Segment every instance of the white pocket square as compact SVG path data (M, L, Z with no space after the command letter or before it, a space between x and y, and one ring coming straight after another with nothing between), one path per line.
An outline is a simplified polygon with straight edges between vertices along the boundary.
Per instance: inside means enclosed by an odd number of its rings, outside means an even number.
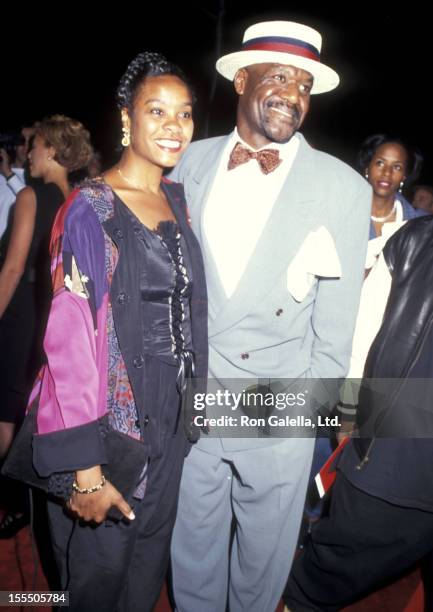
M307 235L300 248L291 262L287 270L287 287L292 296L297 302L301 302L306 296L313 285L317 277L340 278L342 274L340 262L333 238L327 229L323 225Z

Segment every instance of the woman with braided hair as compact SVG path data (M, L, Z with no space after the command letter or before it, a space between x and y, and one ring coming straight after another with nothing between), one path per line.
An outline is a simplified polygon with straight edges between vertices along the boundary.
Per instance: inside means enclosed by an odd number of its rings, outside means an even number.
M206 290L200 249L189 225L182 186L163 179L163 170L175 165L191 140L193 129L192 111L193 95L181 71L158 53L142 52L131 62L121 80L116 97L121 116L123 150L119 163L100 177L87 181L74 191L57 216L51 240L54 296L44 343L49 365L41 374L37 417L37 433L33 437L33 463L39 475L49 478L56 496L63 485L66 505L49 499L48 506L54 549L61 576L62 588L69 591L71 611L152 610L157 601L167 568L171 535L176 513L179 484L184 458L197 435L182 401L187 378L207 374L207 323ZM112 483L103 421L109 428L141 443L141 460L133 460L126 451L119 459L127 478L136 475L130 495Z

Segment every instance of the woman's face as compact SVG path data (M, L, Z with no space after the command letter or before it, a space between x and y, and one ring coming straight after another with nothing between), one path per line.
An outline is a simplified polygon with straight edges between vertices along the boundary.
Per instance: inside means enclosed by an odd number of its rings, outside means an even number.
M406 177L408 158L407 152L402 145L395 143L384 143L376 149L368 167L368 180L373 188L374 194L383 197L391 196L397 192L401 183Z
M44 175L50 162L49 158L53 159L54 151L52 147L47 147L43 138L43 137L37 134L34 139L32 148L28 154L31 177L37 178Z
M26 127L21 130L21 134L24 139L24 143L18 146L16 152L16 158L19 163L24 164L28 155L29 151L29 146L31 138L33 137L35 132L34 128Z
M192 105L191 93L183 81L174 75L163 75L155 77L150 77L145 80L135 100L132 112L129 116L125 109L122 113L123 125L130 128L130 148L138 156L159 167L173 167L177 162L191 140L193 132Z

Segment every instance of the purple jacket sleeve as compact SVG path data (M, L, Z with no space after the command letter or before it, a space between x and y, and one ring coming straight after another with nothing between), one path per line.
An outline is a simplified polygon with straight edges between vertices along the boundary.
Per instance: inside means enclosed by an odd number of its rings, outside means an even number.
M38 432L33 436L33 460L35 468L42 477L55 472L82 469L107 462L97 419L106 413L107 378L107 350L106 321L108 294L104 293L96 313L96 323L89 304L89 296L84 286L89 278L81 273L75 262L74 242L71 238L71 232L64 231L62 238L63 249L66 243L69 249L68 260L72 262L71 270L64 277L64 285L57 288L51 309L44 341L44 346L48 362L43 371L39 401L37 421ZM98 261L98 265L93 264L93 273L105 274L103 249L96 259L93 240L92 261ZM83 261L83 245L92 237L85 234L89 232L89 224L83 224L79 232L73 232L81 235L80 260ZM56 256L56 265L64 266L63 257Z

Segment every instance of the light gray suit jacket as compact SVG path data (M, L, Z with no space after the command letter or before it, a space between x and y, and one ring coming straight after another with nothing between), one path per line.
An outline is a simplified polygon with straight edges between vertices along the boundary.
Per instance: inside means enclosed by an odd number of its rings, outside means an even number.
M203 212L228 136L194 142L169 177L184 184L193 229L202 247L208 288L209 308L209 376L217 379L242 378L314 378L326 385L326 379L343 379L347 372L363 276L371 206L371 189L367 182L348 166L330 155L314 150L299 133L300 147L254 252L238 285L230 299L226 296L203 229ZM306 295L298 302L289 291L287 279L288 267L309 233L317 231L322 226L327 229L334 242L341 267L341 277L315 277ZM224 446L233 450L257 445L259 440L224 440ZM335 388L335 397L337 401L339 391Z

